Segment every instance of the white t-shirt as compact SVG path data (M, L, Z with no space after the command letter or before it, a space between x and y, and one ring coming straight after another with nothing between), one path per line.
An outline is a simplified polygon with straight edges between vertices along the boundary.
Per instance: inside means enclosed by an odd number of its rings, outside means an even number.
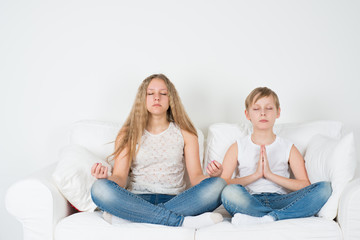
M153 193L176 195L185 190L186 186L184 178L185 169L184 156L184 140L179 127L170 121L168 129L159 134L154 135L145 130L145 131L141 139L141 143L139 151L133 161L130 169L129 178L128 190L134 193L140 194Z
M289 160L290 153L293 143L286 139L276 136L275 140L272 144L265 146L270 168L272 172L278 175L288 178L290 176L288 159ZM244 137L237 140L238 150L238 172L236 177L244 177L252 174L256 171L260 155L260 146L253 143L250 135ZM256 194L265 192L285 194L288 193L288 190L264 178L262 178L246 186L246 189L252 194Z

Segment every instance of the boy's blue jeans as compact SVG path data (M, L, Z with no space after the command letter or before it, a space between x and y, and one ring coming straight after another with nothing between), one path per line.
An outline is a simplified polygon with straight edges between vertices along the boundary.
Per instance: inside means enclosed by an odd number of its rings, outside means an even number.
M330 182L318 182L297 191L288 194L264 193L251 195L243 186L235 184L225 187L221 196L224 207L232 216L237 213L241 213L257 217L268 215L272 216L276 220L280 220L292 218L309 217L315 215L327 201L331 194L332 190Z
M181 226L185 216L189 216L198 215L202 213L212 211L218 207L221 203L221 193L226 184L225 180L221 178L207 178L197 185L177 195L155 194L134 194L123 188L114 182L106 179L98 179L93 185L91 191L91 195L94 202L100 209L118 217L135 222L159 224L170 226Z

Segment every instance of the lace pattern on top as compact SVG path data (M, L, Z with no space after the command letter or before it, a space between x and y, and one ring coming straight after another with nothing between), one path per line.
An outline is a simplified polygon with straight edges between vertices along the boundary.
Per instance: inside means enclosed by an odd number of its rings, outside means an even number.
M186 186L184 178L185 167L184 160L184 140L179 127L171 122L169 125L168 129L159 134L154 135L145 130L145 131L141 139L141 145L138 153L133 161L130 169L129 178L128 190L134 193L149 193L172 194L177 194L185 190Z

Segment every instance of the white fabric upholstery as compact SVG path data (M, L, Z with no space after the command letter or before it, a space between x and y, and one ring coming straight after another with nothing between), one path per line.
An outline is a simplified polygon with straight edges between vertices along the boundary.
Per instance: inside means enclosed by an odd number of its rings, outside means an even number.
M55 164L43 169L29 177L23 179L12 185L8 190L6 196L6 209L24 225L24 240L55 240L128 239L193 239L197 240L226 239L274 239L278 240L285 239L338 239L351 240L360 239L360 180L356 179L347 184L341 195L338 215L336 221L315 217L309 218L293 219L267 224L243 227L235 227L229 223L229 214L221 207L215 211L222 213L226 220L213 226L197 230L178 227L170 227L147 224L133 223L121 225L110 225L102 219L100 212L84 212L73 214L73 209L58 189L51 177L55 170ZM71 131L70 138L70 144L80 145L82 149L86 149L82 157L89 153L93 155L90 159L104 159L113 149L104 144L114 139L120 126L119 124L108 123L93 121L83 121L75 124ZM334 138L340 139L341 123L331 122L316 122L303 124L287 124L276 126L279 135L300 143L300 148L305 152L308 140L314 135L319 133ZM252 130L247 126L238 125L232 128L235 138L239 134L247 134ZM200 131L199 142L203 143L203 136ZM222 129L217 129L215 134L221 134ZM79 168L82 164L74 164L70 165ZM209 145L212 140L209 128ZM207 157L210 153L207 148ZM220 156L219 152L214 152Z
M70 131L70 144L80 145L84 147L100 158L104 160L114 151L114 141L122 125L119 123L106 122L89 120L85 120L74 123Z
M55 233L55 240L68 240L72 239L80 240L84 239L89 240L97 240L101 239L112 240L126 239L167 240L194 240L195 231L194 229L179 227L169 227L161 225L138 223L111 225L103 219L100 212L83 212L74 214L62 220L57 226Z
M341 122L333 121L312 121L314 122L296 123L289 123L275 124L274 129L275 134L277 134L282 137L291 140L298 149L303 156L305 155L307 147L311 138L316 135L319 134L333 138L339 139L341 137L343 124Z
M6 207L9 213L10 213L23 224L23 234L25 240L52 240L55 227L60 220L74 212L73 210L69 205L68 201L63 197L52 180L51 175L57 163L55 163L15 183L8 189L5 200Z
M100 121L90 120L82 120L84 121L79 121L73 124L70 131L70 144L80 145L84 147L100 158L104 160L114 151L114 141L122 125L123 124L117 123ZM197 128L198 138L199 144L200 162L203 163L204 147L204 136L201 130Z
M341 230L337 224L333 221L315 217L310 218L292 219L279 221L270 223L239 227L233 225L227 220L213 226L202 228L196 231L196 240L207 240L230 239L246 240L261 239L271 240L288 239L312 239L335 240L342 239L342 235Z
M96 207L91 198L90 190L92 185L96 179L92 176L90 171L93 164L99 162L108 167L108 174L111 175L111 166L106 162L106 158L114 151L114 144L112 143L115 139L120 128L121 128L121 124L97 121L78 121L72 127L70 133L70 141L71 145L65 147L60 153L60 157L59 162L53 175L53 178L58 187L61 192L75 208L81 211L94 211ZM204 136L201 130L197 129L200 155L200 163L203 163L204 141ZM189 186L189 181L186 175L187 186Z
M205 154L204 166L207 166L211 161L215 160L222 163L224 157L228 148L239 138L248 135L250 132L249 125L245 124L239 124L219 123L215 123L217 124L212 124L209 128L207 140L207 144Z
M274 129L275 134L287 139L291 140L303 156L304 156L308 143L313 136L320 134L333 138L341 138L342 123L334 121L314 121L316 122L298 123L287 123L275 124ZM225 154L230 145L236 141L236 139L249 134L252 132L251 126L248 124L238 124L218 123L210 126L209 129L205 154L205 161L206 165L213 160L216 160L222 162Z
M314 136L309 142L305 158L306 166L310 182L313 183L321 181L330 181L333 190L332 194L325 205L322 208L318 214L320 217L324 217L333 220L337 214L338 205L341 194L347 183L354 177L356 166L355 147L353 134L351 133L338 140L320 135Z
M356 240L360 239L360 198L360 179L358 178L349 183L346 187L342 193L339 204L339 207L337 219L338 222L341 227L343 235L343 239L348 240Z
M91 198L90 190L92 185L96 179L91 174L91 169L94 163L100 163L108 168L108 174L111 175L111 166L101 158L96 156L85 148L79 145L69 145L60 151L60 160L52 176L60 191L74 207L80 211L94 211L96 207Z

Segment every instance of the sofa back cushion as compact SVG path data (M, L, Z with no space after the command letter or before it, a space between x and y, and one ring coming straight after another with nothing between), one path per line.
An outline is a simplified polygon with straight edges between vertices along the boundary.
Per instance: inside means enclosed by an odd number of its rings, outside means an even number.
M339 139L341 137L342 123L335 121L313 121L315 122L295 123L285 123L275 124L274 129L274 133L280 136L291 140L303 156L305 155L306 149L311 138L316 135L319 134L333 138ZM239 124L217 123L209 127L206 150L205 151L204 168L213 160L216 160L222 163L225 154L227 150L237 139L249 134L252 132L252 128L250 124Z
M70 144L73 144L82 146L89 150L92 153L100 158L105 160L109 155L113 153L114 149L114 142L117 135L122 125L121 123L107 122L103 121L89 120L82 120L84 121L79 121L73 124L70 131ZM201 130L197 128L198 138L199 144L200 162L203 163L204 147L204 136Z
M219 123L215 123L209 127L207 139L206 144L204 160L203 169L204 174L206 174L206 168L209 163L214 160L218 161L218 162L222 163L224 157L228 149L237 139L247 135L250 133L250 126L246 124L241 124Z
M113 153L114 149L114 142L117 135L122 125L119 123L109 122L90 120L85 120L76 122L71 126L69 139L71 145L77 145L82 146L98 157L102 159L106 159L109 155Z
M96 180L91 174L91 168L94 163L101 163L108 167L108 171L110 176L112 166L106 162L107 157L114 151L114 141L122 124L117 123L96 121L81 121L75 123L70 130L70 144L62 149L59 156L59 161L55 170L52 176L60 191L74 207L81 211L94 211L96 207L91 198L90 190L92 185ZM197 129L198 135L200 158L201 164L203 160L204 144L204 136L201 130ZM190 185L188 177L186 174L187 185Z
M111 175L112 167L105 161L82 146L73 144L67 146L62 149L59 155L60 159L52 175L54 181L60 191L69 202L79 211L94 211L96 207L92 200L90 192L91 186L97 180L91 174L91 168L96 163L100 163L104 166L108 166L108 175Z
M333 190L332 194L328 201L320 211L318 215L330 219L334 219L337 214L337 209L340 195L346 184L353 178L356 165L354 139L352 134L347 135L341 139L342 123L334 121L314 121L316 122L296 123L288 123L276 124L274 127L275 134L291 140L305 158L306 167L311 183L322 181L331 181ZM222 163L225 154L228 148L239 138L252 132L251 125L241 124L243 125L222 123L210 125L209 129L205 153L204 166L207 166L212 160L216 160Z
M355 174L356 164L354 136L352 132L340 139L331 138L321 135L317 135L312 138L309 143L305 157L306 168L308 173L309 179L312 183L323 181L330 181L332 188L332 194L325 205L322 208L318 214L318 216L333 220L337 215L337 211L340 197L347 183L352 180Z

